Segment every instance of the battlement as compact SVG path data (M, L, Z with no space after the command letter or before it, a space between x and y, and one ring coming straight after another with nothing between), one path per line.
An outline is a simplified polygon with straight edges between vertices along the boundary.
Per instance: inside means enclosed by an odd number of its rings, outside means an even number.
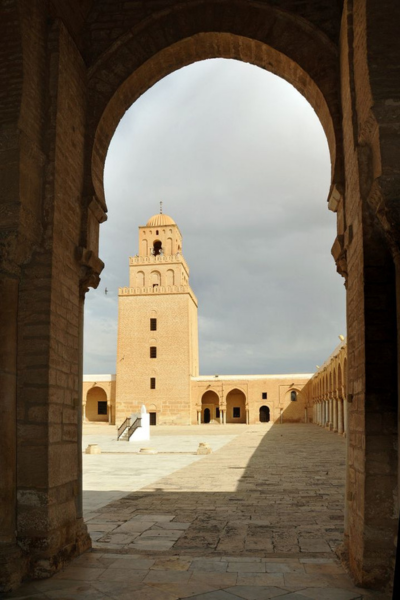
M189 268L182 254L178 252L178 253L171 255L144 256L137 255L129 258L129 265L132 266L158 265L161 264L172 264L181 263L189 275Z
M125 287L119 288L118 293L119 296L128 296L151 295L176 294L189 294L192 298L197 307L198 304L197 299L189 285L174 285L170 286L156 286L134 287Z

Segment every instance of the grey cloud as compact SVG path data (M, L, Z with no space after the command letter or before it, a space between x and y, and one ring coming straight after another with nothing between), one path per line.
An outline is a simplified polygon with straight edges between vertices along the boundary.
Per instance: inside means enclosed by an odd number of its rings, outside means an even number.
M175 219L183 234L183 252L191 270L191 284L199 300L200 366L202 373L312 372L335 347L338 333L345 333L345 292L329 251L335 237L335 216L327 210L326 199L329 187L330 163L326 140L312 108L289 84L255 67L232 61L213 60L195 64L171 75L154 86L127 112L111 143L105 171L106 196L109 208L109 220L101 229L101 258L107 262L100 289L89 293L87 299L85 342L85 368L86 372L115 371L117 288L128 284L128 257L137 253L137 227L158 211L160 199L164 201L164 211ZM103 294L106 285L110 294Z

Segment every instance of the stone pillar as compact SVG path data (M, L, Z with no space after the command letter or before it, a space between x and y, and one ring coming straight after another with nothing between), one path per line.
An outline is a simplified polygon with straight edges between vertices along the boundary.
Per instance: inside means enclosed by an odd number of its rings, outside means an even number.
M13 588L20 580L23 573L23 561L21 549L16 545L16 508L17 476L16 452L17 444L17 412L16 381L17 369L17 318L18 296L18 278L2 275L0 279L0 292L2 315L0 322L0 386L2 398L2 410L0 422L0 462L1 484L0 511L0 590L5 591Z
M2 494L0 500L0 544L9 544L15 542L16 521L16 448L17 444L16 415L17 335L18 278L4 276L0 282L0 291L2 314L0 321L0 362L1 366L0 377L2 396L2 412L0 422L0 468L2 483Z
M83 525L83 491L82 487L83 477L82 453L83 413L82 409L83 383L83 360L84 338L84 303L86 290L81 288L80 287L79 308L79 332L78 336L79 344L78 371L78 395L77 418L77 468L79 485L76 497L76 517L78 522L80 522L80 526Z
M336 432L338 431L338 400L336 396L333 400L333 431Z
M113 424L112 423L112 405L110 404L108 404L108 409L109 425Z
M40 186L42 196L36 206L43 207L40 219L42 234L34 253L22 266L18 304L18 325L19 333L18 356L19 382L17 393L19 438L18 459L18 537L29 559L30 573L39 578L50 576L74 556L90 548L91 542L82 518L81 469L83 313L84 295L89 286L97 287L103 263L97 258L97 248L87 249L83 247L85 222L90 221L90 243L95 243L98 220L88 207L93 200L83 196L86 109L86 66L74 42L60 20L44 23L47 57L44 65L36 70L48 78L42 85L46 90L46 116L43 120L43 135L47 150ZM20 187L31 189L29 164L29 180ZM36 46L40 47L40 37L33 32ZM35 213L30 213L33 224ZM33 89L32 83L27 83L29 89ZM33 124L36 118L30 114ZM36 205L31 197L31 206Z
M246 408L246 424L249 424L249 410L250 409Z
M328 412L329 410L328 426L329 430L332 430L333 428L333 400L331 396L328 400Z
M343 433L345 437L347 435L348 423L348 402L346 397L344 397L343 402Z
M198 425L201 425L201 411L197 411L197 421Z
M348 419L347 426L348 452L347 529L345 539L348 563L356 582L364 587L384 586L392 580L395 551L394 540L397 533L398 455L397 449L398 421L398 354L394 247L398 245L399 222L398 207L400 176L398 168L398 141L392 146L399 120L389 109L392 99L400 97L400 82L396 72L398 54L391 49L398 46L398 3L392 3L396 8L396 18L387 19L383 28L375 26L383 11L379 4L344 1L340 40L341 101L343 120L343 140L345 175L345 218L344 245L348 267L347 288Z
M344 430L343 423L343 400L344 399L340 398L338 400L338 431L339 435L342 435Z

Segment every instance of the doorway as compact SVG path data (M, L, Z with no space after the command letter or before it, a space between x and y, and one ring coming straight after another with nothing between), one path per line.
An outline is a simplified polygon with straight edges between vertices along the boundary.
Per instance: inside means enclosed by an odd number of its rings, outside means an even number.
M260 407L259 412L259 419L261 423L266 423L270 421L270 410L268 406L264 405Z

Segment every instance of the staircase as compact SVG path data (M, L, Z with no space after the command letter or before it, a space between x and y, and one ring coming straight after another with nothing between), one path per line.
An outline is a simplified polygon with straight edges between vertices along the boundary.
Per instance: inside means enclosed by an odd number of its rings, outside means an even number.
M122 425L118 429L118 434L117 441L129 441L134 432L141 426L141 418L137 417L131 425L131 418L126 418Z

